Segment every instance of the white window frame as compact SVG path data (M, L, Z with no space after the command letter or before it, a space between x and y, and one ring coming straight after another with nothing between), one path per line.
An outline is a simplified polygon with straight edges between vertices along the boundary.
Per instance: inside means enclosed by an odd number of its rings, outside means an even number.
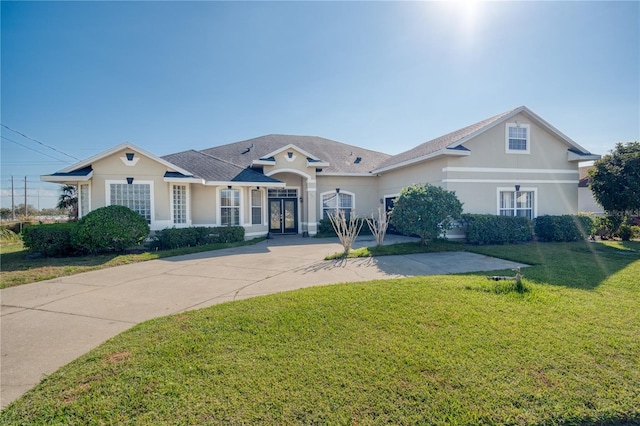
M190 185L185 183L177 183L170 185L171 222L172 226L177 227L188 227L191 225L190 206ZM176 206L174 200L174 193L175 187L185 187L185 223L175 223L175 210Z
M265 211L265 198L263 189L251 189L249 192L250 216L250 221L251 225L264 225L266 220L264 213ZM260 223L253 223L253 208L260 208ZM260 196L260 201L259 205L253 205L253 192L255 191L259 192Z
M320 219L324 219L325 218L324 214L325 210L331 210L335 211L344 209L340 207L342 206L337 205L336 208L327 208L325 209L324 204L324 196L331 194L338 194L338 204L340 199L339 194L342 194L351 196L351 207L348 213L356 211L356 198L355 193L348 191L342 190L338 193L334 190L328 191L320 193L320 206L321 210Z
M80 218L91 212L91 182L80 182L77 186L78 208L78 218ZM83 206L82 193L82 186L87 186L86 212L83 214L82 204Z
M152 228L155 223L155 209L154 186L154 181L145 181L134 179L131 185L139 185L148 184L150 193L150 225ZM127 179L123 180L105 180L105 206L111 205L111 184L121 184L128 185Z
M496 214L500 216L502 208L501 207L501 193L506 192L514 193L517 192L529 192L533 193L533 204L532 213L533 217L530 219L535 219L538 215L538 188L534 187L520 187L519 191L515 191L515 185L510 187L498 187L496 194ZM516 213L518 209L515 205L513 209L514 213Z
M240 188L227 188L219 187L217 190L217 220L216 222L217 226L244 226L244 209L243 190ZM238 202L239 204L237 208L239 209L239 223L236 225L222 225L222 208L223 210L222 201L222 195L223 191L227 191L229 190L238 192ZM224 208L236 208L235 206L227 207Z
M508 154L530 154L531 144L531 133L530 124L525 124L519 123L513 122L515 123L507 123L505 127L505 152ZM509 142L509 132L511 128L517 128L526 129L526 137L525 141L526 145L526 149L523 150L519 149L511 149Z

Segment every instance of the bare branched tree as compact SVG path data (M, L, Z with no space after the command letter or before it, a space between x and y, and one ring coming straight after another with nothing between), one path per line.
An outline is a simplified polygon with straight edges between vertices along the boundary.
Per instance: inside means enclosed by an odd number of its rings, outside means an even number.
M388 212L384 211L380 205L378 208L378 216L377 221L374 217L374 215L372 212L371 218L366 218L367 224L372 234L375 237L377 246L382 246L385 238L387 229L389 224L389 219Z
M333 228L337 235L344 249L344 255L347 256L363 225L363 221L359 220L358 219L356 214L352 212L348 220L344 210L339 210L334 214L328 212L328 216Z

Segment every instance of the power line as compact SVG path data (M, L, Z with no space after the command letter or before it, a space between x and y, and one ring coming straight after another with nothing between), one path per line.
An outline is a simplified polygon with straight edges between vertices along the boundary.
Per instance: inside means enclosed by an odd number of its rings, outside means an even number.
M76 157L61 151L44 143L37 140L7 126L3 124L0 124L3 127L28 139L37 143L52 150L62 154L68 157L72 158L77 161L80 161L80 159Z
M37 150L33 148L20 143L4 136L0 136L3 139L35 152L48 157L64 163L68 164L71 162L57 158L43 152Z

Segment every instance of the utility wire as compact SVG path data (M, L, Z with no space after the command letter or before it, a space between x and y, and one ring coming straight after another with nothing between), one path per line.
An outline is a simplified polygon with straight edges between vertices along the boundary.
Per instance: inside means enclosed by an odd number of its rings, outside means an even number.
M37 143L45 147L62 154L68 157L72 158L77 161L80 161L80 159L76 157L61 151L44 143L37 140L7 126L3 124L0 124L3 127L28 139Z
M69 164L70 162L66 160L62 160L40 151L11 139L4 136L0 136L3 139L18 145L24 148L31 150L40 154L64 163Z

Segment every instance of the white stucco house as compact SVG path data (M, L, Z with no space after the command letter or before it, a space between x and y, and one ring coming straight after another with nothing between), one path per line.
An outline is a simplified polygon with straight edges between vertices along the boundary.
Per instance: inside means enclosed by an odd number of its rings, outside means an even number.
M153 230L171 227L240 225L244 227L247 237L275 234L316 234L318 221L330 210L341 209L353 210L360 216L368 216L382 205L389 209L402 188L415 183L431 183L455 191L466 212L525 216L578 214L579 162L599 159L527 108L522 106L421 144L403 153L391 155L314 136L270 135L196 151L189 150L161 157L128 143L121 144L53 174L41 176L42 181L77 185L80 217L99 207L115 204L128 206L145 217Z

